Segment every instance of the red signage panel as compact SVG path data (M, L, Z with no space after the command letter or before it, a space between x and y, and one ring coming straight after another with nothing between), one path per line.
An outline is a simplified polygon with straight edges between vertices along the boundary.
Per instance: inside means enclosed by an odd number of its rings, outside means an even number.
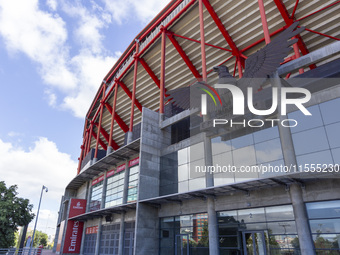
M104 175L101 176L92 181L92 186L104 180Z
M113 169L107 172L107 178L114 175L115 173L115 169Z
M64 244L63 253L75 253L79 254L80 253L80 249L82 237L83 229L83 222L77 221L69 220L67 225L67 229L66 231Z
M124 170L125 170L125 164L121 164L123 165L118 166L115 173L118 173Z
M135 165L139 164L139 157L138 157L134 159L129 161L129 167L131 167Z
M86 234L97 234L98 232L98 226L92 226L94 227L90 227L86 228Z
M71 201L70 206L69 217L67 218L71 218L81 214L84 214L86 211L86 200L84 199L76 199L72 198Z

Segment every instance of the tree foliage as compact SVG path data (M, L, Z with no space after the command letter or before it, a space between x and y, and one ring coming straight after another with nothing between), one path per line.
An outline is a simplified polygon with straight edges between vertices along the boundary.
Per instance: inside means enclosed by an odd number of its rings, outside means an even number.
M17 185L13 185L7 188L4 181L0 181L0 248L7 248L13 246L15 241L15 234L14 234L17 230L18 226L24 226L28 224L34 218L34 214L32 212L33 205L29 204L29 200L27 199L17 197Z
M34 238L33 247L40 247L38 246L43 245L45 247L47 246L48 242L48 236L47 234L42 232L43 231L36 230L35 233ZM27 231L25 242L26 243L29 236L32 237L33 235L33 230L28 232Z

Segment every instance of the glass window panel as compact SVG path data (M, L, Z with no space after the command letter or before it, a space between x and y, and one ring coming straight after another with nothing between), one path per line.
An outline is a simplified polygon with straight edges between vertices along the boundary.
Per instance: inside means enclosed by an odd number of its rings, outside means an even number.
M183 181L185 182L179 182L178 185L178 192L180 193L187 192L189 190L188 181Z
M267 221L277 221L288 220L292 220L294 219L294 215L292 205L282 205L284 206L267 207L265 208L266 216Z
M281 166L285 165L283 159L280 160L274 161L263 163L261 163L263 167L267 167L268 170L270 168L268 167L273 167L273 169L278 169L278 171L270 172L269 171L265 172L264 171L259 173L259 177L262 178L267 178L273 176L278 176L284 174L286 174L285 173L281 171Z
M306 204L307 210L308 215L310 219L318 219L327 217L328 218L340 218L340 200L336 200L332 201L327 201L308 203Z
M248 146L240 149L234 150L233 153L234 165L237 167L244 166L255 165L256 164L256 160L255 153L254 145L250 146Z
M190 179L189 182L189 190L194 190L201 189L206 187L205 178L198 178L194 179Z
M334 112L336 109L340 109L340 99L336 99L320 104L321 113L322 113L323 120L326 125L332 123L340 121L340 115L338 114L334 114Z
M250 224L248 223L240 222L240 230L244 231L245 230L266 230L267 228L267 227L266 223L254 223Z
M267 128L257 132L253 133L254 141L256 143L257 143L273 139L279 137L278 127L273 127L271 128Z
M212 151L213 155L216 155L226 151L230 151L232 149L231 142L230 140L226 141L222 141L222 139L219 135L219 137L214 137L216 138L211 139L212 147Z
M180 165L188 163L188 148L184 148L184 149L178 151L178 165Z
M330 150L325 150L327 151L323 151L309 154L305 155L299 156L297 158L298 165L302 165L303 167L306 163L309 167L312 164L332 164L333 162L332 156L331 155Z
M340 123L337 123L333 124L326 126L326 130L329 143L331 148L335 148L340 147L340 131L339 133L340 127Z
M328 141L326 135L324 127L319 127L321 128L317 128L310 130L294 134L292 136L296 153L298 155L329 149Z
M282 158L283 158L283 156L281 146L280 139L274 139L261 143L255 144L256 155L257 163L261 163L278 160Z
M213 158L213 165L216 166L216 165L223 166L233 165L232 160L232 156L231 152L223 152L225 153L221 153L217 155L214 155Z
M178 180L179 182L184 181L189 179L189 168L188 164L186 164L178 166Z
M251 222L265 222L265 215L264 208L255 208L251 209L239 210L238 214L238 218L241 222L242 220L246 223Z
M340 164L340 148L336 148L338 149L333 149L331 150L335 165L336 164Z
M291 128L292 133L295 133L300 131L309 129L322 126L323 124L320 111L318 105L317 105L306 108L308 109L308 110L312 115L313 116L308 116L304 115L301 111L296 111L288 114L288 118L296 120L299 124L295 127Z
M271 252L270 254L296 254L300 254L299 250L299 241L297 235L270 235L269 238L269 245Z
M191 146L190 149L190 161L194 161L199 160L204 158L204 146L203 142L196 144Z
M287 221L283 222L271 222L267 223L268 232L271 234L297 234L295 222L293 221Z
M220 247L230 247L237 248L238 246L238 237L219 237L219 241Z
M340 219L331 219L323 220L320 219L316 220L310 220L310 226L312 233L340 233Z
M340 240L340 236L335 234L315 234L317 235L312 235L314 242L315 248L318 249L339 249ZM338 254L336 253L318 253L321 254Z
M191 179L203 177L205 176L205 163L204 159L202 159L190 163L189 168L190 168L189 175L189 179Z
M233 138L231 142L234 150L235 149L236 149L248 146L252 144L254 144L254 142L252 134L248 134L234 139Z
M225 184L235 183L234 173L231 173L227 172L225 173L215 173L214 176L214 186L227 185Z
M167 218L162 218L161 221L161 228L173 228L174 226L174 217L165 217Z

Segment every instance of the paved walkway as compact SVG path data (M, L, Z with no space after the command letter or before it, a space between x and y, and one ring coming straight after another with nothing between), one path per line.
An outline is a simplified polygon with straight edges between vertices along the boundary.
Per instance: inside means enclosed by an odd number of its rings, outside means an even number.
M53 250L44 249L43 248L42 255L54 255L56 254L51 251Z

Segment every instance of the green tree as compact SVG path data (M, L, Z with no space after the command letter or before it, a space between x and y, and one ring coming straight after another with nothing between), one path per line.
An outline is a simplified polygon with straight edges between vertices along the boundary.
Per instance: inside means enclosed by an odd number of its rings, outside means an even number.
M17 186L13 185L7 188L4 181L0 181L0 248L8 248L14 246L15 240L15 233L17 230L18 226L24 226L28 224L34 218L34 214L32 212L33 205L29 204L29 200L27 199L17 197Z
M42 232L36 229L34 237L33 247L39 247L40 245L47 246L48 239L48 235L47 234ZM25 242L27 242L28 237L31 236L32 238L33 234L33 230L32 230L27 233Z

